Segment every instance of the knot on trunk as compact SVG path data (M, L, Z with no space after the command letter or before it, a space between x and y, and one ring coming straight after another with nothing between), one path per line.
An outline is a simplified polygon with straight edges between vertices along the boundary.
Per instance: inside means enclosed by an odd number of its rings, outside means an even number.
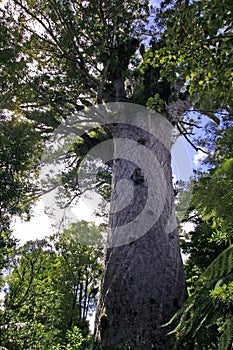
M138 185L138 184L142 184L144 181L144 176L143 172L141 168L136 168L134 172L131 177L131 178L134 182L134 183Z

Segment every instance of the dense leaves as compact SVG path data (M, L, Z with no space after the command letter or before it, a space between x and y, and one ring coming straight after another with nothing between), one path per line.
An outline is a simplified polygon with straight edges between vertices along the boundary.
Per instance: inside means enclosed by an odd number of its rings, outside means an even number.
M0 120L0 203L0 243L1 247L0 258L0 270L5 266L5 259L9 256L13 241L10 237L10 226L11 220L14 215L24 215L26 218L30 216L29 211L31 205L35 199L37 193L36 188L36 178L38 171L38 164L41 151L39 134L34 129L34 125L25 120L18 120L14 117L3 113Z
M205 163L209 164L209 168L208 172L199 173L199 179L194 190L193 203L195 209L202 213L206 219L211 218L213 222L212 226L214 230L214 234L212 238L215 240L226 241L231 242L233 233L232 222L233 204L232 200L233 196L232 187L233 187L232 168L233 164L232 159L233 150L232 145L232 136L233 134L232 123L228 123L222 130L215 133L214 149L205 162Z
M32 1L16 1L8 2L7 13L12 15L6 18L13 27L17 27L21 36L21 50L26 66L25 78L15 96L17 107L24 111L28 118L31 118L51 127L55 127L71 113L77 112L84 107L97 102L101 103L104 90L109 89L109 98L114 89L113 80L122 78L125 74L130 60L139 45L139 37L149 12L148 1L134 2L119 1L115 2L97 1L98 2L88 1L84 2L76 1L69 2L65 1L41 1L37 4Z
M232 282L229 284L233 276L233 246L230 246L219 255L208 267L200 277L196 286L194 294L190 296L175 316L181 316L180 322L173 332L176 332L178 339L178 343L185 345L192 344L194 349L213 349L226 350L231 348L232 342L232 335L233 325L231 300L232 296ZM227 292L229 298L227 300ZM214 291L210 293L211 289ZM208 328L208 334L206 331Z
M233 212L232 201L233 195L231 190L232 186L232 145L231 141L233 128L229 128L229 121L227 126L215 131L214 143L209 145L212 151L205 161L205 165L209 168L206 172L200 172L196 180L191 207L191 216L195 226L194 231L189 233L189 240L183 242L184 252L190 254L186 264L186 270L190 296L176 316L181 316L179 324L175 330L179 342L184 344L188 343L191 336L194 342L194 349L230 349L232 345L232 292L233 270L232 232ZM205 332L208 328L208 336Z
M95 306L97 293L102 269L102 249L94 248L79 243L80 235L87 233L98 241L102 238L98 228L83 222L55 238L26 243L23 247L19 247L12 263L11 270L5 278L7 285L3 311L1 315L1 326L0 331L2 344L9 346L10 339L18 349L24 349L28 347L35 349L47 349L59 343L65 343L74 336L80 333L73 327L77 327L85 338L89 333L87 317Z
M187 91L190 95L195 109L200 111L217 121L214 112L224 110L231 113L232 105L232 42L233 38L232 15L232 2L227 0L222 3L215 1L204 0L200 1L192 1L180 0L178 1L163 1L161 4L161 9L157 11L156 23L158 30L157 36L154 40L154 54L148 57L154 66L162 66L169 79L174 80L178 74L183 79L183 92Z

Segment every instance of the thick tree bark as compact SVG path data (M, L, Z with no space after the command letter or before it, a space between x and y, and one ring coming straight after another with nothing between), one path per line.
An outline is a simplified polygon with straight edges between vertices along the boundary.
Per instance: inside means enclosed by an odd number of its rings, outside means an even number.
M137 350L162 349L160 350L172 349L168 335L169 329L162 327L182 304L185 298L185 278L179 246L179 240L176 225L171 224L171 218L175 219L170 152L163 142L147 131L127 124L119 124L112 127L113 139L121 138L141 143L158 161L165 180L161 182L161 188L150 189L149 180L142 171L141 181L136 181L133 175L139 166L128 159L118 159L114 161L112 191L112 201L122 194L116 192L117 183L122 179L127 180L133 191L133 197L124 209L118 211L110 216L112 247L107 250L105 269L96 318L95 338L98 344L97 349L115 349L123 345L130 345L132 349ZM151 189L153 192L155 206L146 212L149 222L154 221L150 228L143 232L148 222L138 222L139 227L142 231L142 236L129 231L126 245L117 246L116 228L123 226L135 219L145 207ZM156 199L156 194L161 197L165 194L163 206L159 215L155 214L156 200L161 207L161 200ZM151 176L158 176L158 169L154 169L151 164L147 173ZM122 201L126 200L123 192ZM136 148L129 152L137 152Z

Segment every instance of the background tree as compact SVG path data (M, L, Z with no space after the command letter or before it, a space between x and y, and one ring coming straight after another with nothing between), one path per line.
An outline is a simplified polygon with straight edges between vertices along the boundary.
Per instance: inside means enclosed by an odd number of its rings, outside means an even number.
M154 53L149 59L154 67L161 67L168 80L172 81L176 80L176 74L182 78L182 94L189 93L193 107L197 112L205 114L217 122L215 112L232 114L232 72L231 68L232 38L232 2L226 0L223 7L216 1L202 0L204 1L173 1L167 0L161 2L161 8L157 10L156 22L157 28L157 35L154 39L152 45Z
M1 190L0 195L0 244L1 248L0 257L0 270L7 266L7 261L10 256L10 250L15 244L14 240L11 235L11 220L14 215L24 215L26 218L29 217L29 209L35 199L37 193L36 182L35 178L38 173L38 164L41 151L40 142L40 138L33 125L24 119L18 119L14 116L2 112L0 122L0 186Z
M95 226L82 221L77 224L73 224L70 228L64 231L61 235L55 236L53 241L60 261L60 266L57 267L61 273L62 288L61 292L64 296L60 306L66 319L60 320L61 325L66 324L70 330L73 326L79 326L80 329L88 330L88 327L86 321L88 315L91 311L93 312L96 306L96 298L99 286L100 279L102 272L103 265L102 236L101 228ZM82 244L84 237L92 242L96 242L96 246L94 247Z
M80 234L94 235L97 241L101 239L100 229L82 222L55 238L39 241L30 241L18 249L17 254L13 262L12 270L6 278L7 285L4 307L1 322L1 343L8 347L11 341L17 349L24 349L28 347L35 349L47 349L59 343L66 343L66 336L68 331L72 331L77 326L85 339L89 333L87 317L95 305L102 266L102 250L82 245L78 240Z

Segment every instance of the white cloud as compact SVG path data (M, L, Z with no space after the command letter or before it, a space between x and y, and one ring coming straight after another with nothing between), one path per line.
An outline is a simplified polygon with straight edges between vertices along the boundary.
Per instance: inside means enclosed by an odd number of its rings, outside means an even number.
M24 244L25 242L29 240L42 239L46 236L52 235L53 231L52 226L48 216L44 213L44 206L42 201L40 200L36 204L32 213L32 217L30 221L28 222L23 221L19 218L15 218L13 225L13 232L15 237L20 240L20 244Z
M196 166L200 165L200 161L201 163L207 156L208 155L204 152L200 150L198 150L198 151L194 156L193 162Z
M21 220L20 218L16 217L12 225L15 238L19 239L21 245L25 244L27 241L31 240L42 239L53 234L55 229L53 229L53 224L54 224L47 214L44 212L45 206L43 200L39 200L36 204L32 212L32 217L30 221L26 222ZM76 218L77 222L78 221L84 220L88 222L95 222L97 225L103 222L103 219L96 217L94 213L97 208L98 202L97 198L94 200L81 198L80 199L77 205L71 209Z
M194 230L195 226L192 222L184 222L186 223L182 223L182 230L184 233L188 233Z

